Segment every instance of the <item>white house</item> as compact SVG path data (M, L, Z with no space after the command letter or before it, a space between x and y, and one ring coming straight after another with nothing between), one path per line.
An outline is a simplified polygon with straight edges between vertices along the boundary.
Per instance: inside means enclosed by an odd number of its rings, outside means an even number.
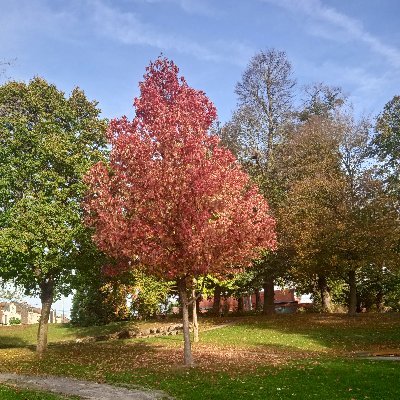
M1 303L0 304L0 324L5 325L9 325L10 321L10 319L15 318L22 320L21 311L22 310L18 309L17 304L13 303L9 303L3 302Z

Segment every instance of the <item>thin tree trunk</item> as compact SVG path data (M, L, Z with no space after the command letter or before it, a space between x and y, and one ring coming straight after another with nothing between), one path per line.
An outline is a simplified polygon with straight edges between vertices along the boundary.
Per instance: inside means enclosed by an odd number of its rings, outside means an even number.
M38 332L37 337L37 352L41 357L47 349L48 323L51 307L53 302L54 288L54 284L52 280L47 280L42 282L40 286L41 290L40 296L41 302L41 316L39 322Z
M221 298L221 286L217 285L216 285L214 289L214 292L213 309L212 308L213 314L220 316Z
M192 355L190 338L189 321L188 302L187 293L186 280L187 279L183 278L178 280L178 284L180 300L182 309L183 326L184 346L184 365L188 367L193 367L193 359Z
M355 270L353 270L349 272L349 277L348 275L349 281L349 303L348 314L352 316L356 315L357 303L356 281L356 275Z
M319 277L318 275L318 287L320 292L322 308L322 311L326 313L330 313L332 310L332 302L330 292L330 290L328 286L326 277L324 275L320 275Z
M274 292L274 280L272 275L266 276L263 284L264 294L264 299L263 314L267 315L271 315L275 313Z
M196 279L193 279L192 300L192 314L193 334L193 340L195 343L199 342L199 330L197 314L197 305L196 288L195 290L196 283Z
M261 311L261 299L260 292L259 288L256 288L255 291L255 308L256 312L257 312Z
M200 306L200 304L202 300L202 296L201 295L197 297L196 300L197 313L201 313Z

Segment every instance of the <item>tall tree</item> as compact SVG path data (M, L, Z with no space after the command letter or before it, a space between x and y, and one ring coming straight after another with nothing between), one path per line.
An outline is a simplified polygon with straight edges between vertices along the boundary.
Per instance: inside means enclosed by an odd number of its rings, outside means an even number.
M382 113L378 116L375 129L376 133L372 143L372 151L382 163L384 167L382 171L389 184L389 187L397 197L397 202L400 197L400 96L394 96L392 100L385 105Z
M10 82L0 87L0 276L5 280L11 280L24 288L27 294L40 296L42 304L42 313L39 325L37 351L42 354L47 348L47 325L51 306L55 296L61 293L67 294L75 272L93 262L94 249L88 230L81 222L81 211L80 204L85 188L82 177L91 165L101 159L105 143L105 122L99 118L97 103L88 100L80 89L74 89L68 99L53 85L40 78L34 78L28 83Z
M251 138L254 145L259 146L258 150L267 170L272 166L273 160L273 149L281 129L288 117L292 108L293 89L295 82L292 78L292 70L291 65L284 52L273 49L268 49L257 54L251 59L247 68L243 74L242 79L236 86L236 92L239 102L239 110L246 110L247 114L245 124L251 123L252 127ZM259 140L254 140L257 133L259 136Z
M178 69L173 62L166 59L158 59L149 66L140 87L141 96L135 100L136 116L132 123L124 117L111 122L108 134L112 148L109 166L101 163L93 167L87 177L90 190L86 201L87 223L95 229L94 239L101 249L115 258L127 257L133 267L135 262L140 262L151 273L177 281L183 313L184 339L184 359L187 366L193 365L190 342L188 318L188 287L198 276L215 272L223 272L230 266L248 262L261 248L273 248L275 244L274 221L270 216L267 203L243 171L232 154L221 146L217 137L208 135L207 131L216 116L216 110L203 92L190 88L183 77L178 77Z
M279 218L282 229L281 239L283 247L291 250L292 265L296 267L291 270L292 278L303 280L305 275L308 281L316 275L324 311L330 311L331 307L329 289L327 282L329 276L335 275L339 267L337 260L336 250L338 245L339 219L343 207L345 183L341 167L341 160L339 149L341 134L341 129L332 120L321 117L314 116L298 127L293 131L277 154L285 170L285 197L279 209Z
M263 193L270 202L272 213L275 214L281 198L281 189L276 175L280 168L275 159L275 150L284 136L288 124L292 117L293 108L292 104L294 81L292 77L292 67L284 52L272 48L258 53L251 59L249 64L236 88L236 93L238 97L238 108L233 115L232 120L224 126L220 133L223 143L233 150L246 170L258 185ZM281 258L279 254L267 254L261 261L256 263L259 274L262 278L264 291L264 305L263 310L265 314L274 313L274 280L282 263L278 262Z

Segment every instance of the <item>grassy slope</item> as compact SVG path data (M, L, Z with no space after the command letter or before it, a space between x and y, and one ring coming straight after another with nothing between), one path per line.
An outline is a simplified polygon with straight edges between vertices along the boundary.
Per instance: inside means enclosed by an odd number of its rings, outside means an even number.
M174 336L146 339L79 344L65 342L52 345L46 357L39 361L32 350L26 346L34 342L34 328L0 328L0 370L42 374L46 373L63 375L116 383L137 384L160 388L182 399L241 399L249 396L253 399L284 398L357 399L391 399L400 398L400 370L398 362L389 362L361 360L354 357L354 352L364 351L377 352L396 348L400 353L400 315L362 315L352 319L344 315L309 315L284 315L271 318L258 317L232 318L236 325L201 333L201 343L194 346L194 354L198 364L195 369L188 371L182 368L182 336ZM50 332L50 341L69 340L87 335L99 335L121 329L121 325L78 329L52 325ZM209 326L213 320L207 320Z

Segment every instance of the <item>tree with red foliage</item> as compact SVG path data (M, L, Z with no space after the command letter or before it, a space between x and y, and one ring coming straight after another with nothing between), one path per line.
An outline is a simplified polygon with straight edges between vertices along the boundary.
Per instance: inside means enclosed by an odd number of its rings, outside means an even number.
M147 67L144 81L140 83L140 97L135 99L136 116L131 123L125 116L111 121L108 132L109 141L112 147L109 166L99 162L91 170L86 179L89 189L85 205L88 225L95 229L94 239L101 250L115 258L128 260L132 268L136 262L146 267L149 273L177 281L183 313L185 365L193 365L189 333L187 286L195 277L209 273L221 273L234 266L247 264L262 249L272 249L275 245L274 219L270 216L268 205L230 151L220 146L218 137L208 135L208 129L216 117L216 108L203 92L189 87L184 78L178 76L178 69L172 61L159 58Z

